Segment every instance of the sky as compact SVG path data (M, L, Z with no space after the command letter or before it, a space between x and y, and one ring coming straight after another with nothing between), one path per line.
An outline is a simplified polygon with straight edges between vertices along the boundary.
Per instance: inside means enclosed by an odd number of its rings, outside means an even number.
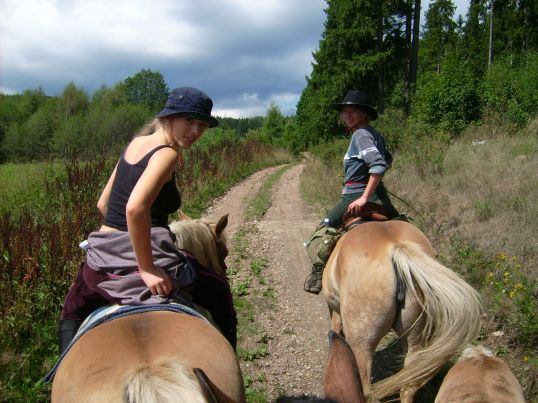
M312 52L317 51L324 27L326 1L321 0L35 0L0 0L0 93L11 94L41 87L47 95L58 95L70 81L90 94L103 85L110 87L143 69L161 72L170 89L182 86L194 86L207 93L214 101L214 114L218 116L245 117L264 114L271 103L278 105L283 113L292 115L312 68ZM456 0L457 14L465 15L469 0ZM429 2L424 0L423 12Z

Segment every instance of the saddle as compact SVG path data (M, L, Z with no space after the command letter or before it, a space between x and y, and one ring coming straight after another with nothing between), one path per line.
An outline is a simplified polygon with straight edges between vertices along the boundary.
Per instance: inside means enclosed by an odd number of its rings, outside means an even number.
M343 214L342 219L342 228L345 232L357 225L367 221L385 221L389 220L389 215L386 211L381 205L374 203L369 202L363 207L361 212L357 215L353 215L347 211Z

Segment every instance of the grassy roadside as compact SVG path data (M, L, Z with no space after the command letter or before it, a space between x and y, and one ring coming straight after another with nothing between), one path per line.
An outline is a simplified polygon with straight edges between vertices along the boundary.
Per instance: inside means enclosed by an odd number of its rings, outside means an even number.
M25 166L4 168L6 175L2 183L14 183L13 194L18 193L25 204L10 197L10 189L1 189L7 196L0 215L0 326L0 401L44 402L50 400L50 385L44 385L41 380L57 358L56 326L64 298L80 263L84 257L77 244L101 222L95 205L103 186L116 161L104 161L97 158L93 161L68 163L54 168L51 175L41 164L37 168ZM252 142L235 144L217 144L204 150L191 153L179 179L184 202L183 207L188 214L196 216L215 198L240 180L263 167L285 163L293 160L293 156L279 151L269 146ZM17 179L9 177L26 170L30 171ZM27 190L35 193L27 195Z
M415 222L433 243L442 262L463 276L481 295L485 311L480 342L506 361L522 385L528 400L533 401L538 395L536 380L538 373L538 322L536 311L538 245L535 240L538 232L538 178L535 172L538 161L538 120L534 119L526 128L511 136L508 128L482 126L469 128L458 140L442 144L424 137L413 144L396 150L394 166L385 179L388 189L405 201L407 205L393 197L396 206L414 218ZM322 210L331 206L339 196L341 179L340 161L333 156L345 154L347 140L315 151L318 159L308 163L301 180L301 190L305 200ZM319 186L330 182L331 187Z
M274 291L264 275L267 264L266 259L255 256L250 249L250 239L256 236L258 231L255 222L261 219L270 206L273 186L292 165L288 164L280 168L266 179L256 194L248 203L245 214L246 220L232 240L233 259L229 267L230 280L234 302L238 317L238 347L237 352L243 372L247 402L259 403L267 401L264 376L251 371L251 363L268 355L268 342L271 336L264 332L257 322L257 316L274 305Z

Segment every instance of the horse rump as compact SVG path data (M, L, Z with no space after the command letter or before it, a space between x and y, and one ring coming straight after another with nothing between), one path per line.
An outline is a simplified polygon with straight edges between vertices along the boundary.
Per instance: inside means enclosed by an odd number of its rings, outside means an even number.
M438 392L435 403L447 403L452 402L475 401L507 403L525 403L521 386L505 362L493 355L489 350L482 346L469 346L463 352L457 363L448 371Z
M415 324L421 321L422 330L418 333L418 343L410 349L405 359L404 368L394 375L372 385L372 395L379 399L405 389L415 390L423 385L453 356L457 354L478 335L480 327L480 315L481 305L478 293L459 276L423 251L422 247L412 242L400 241L392 247L392 262L398 276L405 285L407 304L417 304L422 312ZM404 329L406 334L414 330Z

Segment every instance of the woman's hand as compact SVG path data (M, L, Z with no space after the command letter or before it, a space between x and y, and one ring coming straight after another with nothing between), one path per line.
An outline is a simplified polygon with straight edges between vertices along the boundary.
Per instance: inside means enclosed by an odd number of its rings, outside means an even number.
M362 210L363 207L367 204L368 200L368 197L367 199L364 195L354 201L348 206L348 210L347 210L351 215L355 216L359 214Z
M168 296L171 292L173 287L172 282L169 277L167 273L161 268L154 266L152 268L143 270L141 268L140 273L142 278L144 282L150 290L153 295Z

